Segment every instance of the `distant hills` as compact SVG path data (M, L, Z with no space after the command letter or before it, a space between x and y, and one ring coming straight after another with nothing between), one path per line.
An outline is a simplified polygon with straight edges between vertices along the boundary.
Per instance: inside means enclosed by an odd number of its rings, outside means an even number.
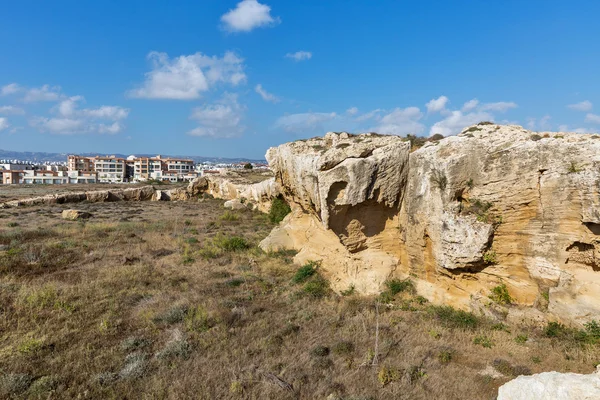
M66 162L68 155L74 153L59 153L37 152L21 152L4 150L0 149L0 159L11 160L42 162ZM193 160L197 163L207 162L220 163L239 163L243 162L262 163L267 162L264 160L257 160L242 158L227 158L215 157L195 156L169 155L161 154L162 157L184 158ZM79 155L90 157L101 155L107 155L104 153L76 153ZM141 157L152 157L158 154L143 154L135 153L136 156ZM129 155L110 153L116 157L125 158L129 156Z

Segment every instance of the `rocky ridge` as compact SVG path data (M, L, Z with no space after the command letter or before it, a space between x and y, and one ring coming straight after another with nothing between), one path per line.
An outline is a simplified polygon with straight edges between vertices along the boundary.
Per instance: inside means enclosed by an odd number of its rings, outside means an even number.
M377 293L389 277L412 278L420 295L436 303L447 304L525 323L541 324L548 318L578 325L593 319L600 319L600 193L600 136L570 133L532 132L517 126L505 126L486 123L468 127L460 135L430 142L412 153L409 143L400 137L369 134L328 133L325 137L285 144L269 150L266 156L281 188L293 211L260 245L265 249L292 248L299 251L295 261L300 263L310 260L321 261L324 272L338 291L353 287L361 293ZM506 287L512 307L490 299L492 289Z

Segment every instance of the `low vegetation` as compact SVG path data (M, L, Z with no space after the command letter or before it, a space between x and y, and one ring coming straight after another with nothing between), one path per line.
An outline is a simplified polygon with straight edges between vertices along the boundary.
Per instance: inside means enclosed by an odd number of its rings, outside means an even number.
M287 202L281 197L277 197L272 202L268 216L270 221L275 224L277 224L283 220L291 211L291 209Z
M0 398L12 399L143 398L188 399L281 399L494 398L499 386L516 375L551 370L589 373L600 358L600 324L594 321L577 330L553 322L543 329L508 326L450 306L433 305L417 294L410 279L389 279L381 296L362 296L350 285L341 297L332 291L317 260L299 266L292 263L296 251L263 252L256 246L275 225L268 216L249 211L235 211L236 218L220 218L226 214L221 201L203 198L197 202L79 204L94 217L84 222L65 221L60 218L61 205L8 210L0 231ZM482 377L479 373L490 365L502 374L502 378ZM490 293L505 300L505 288Z

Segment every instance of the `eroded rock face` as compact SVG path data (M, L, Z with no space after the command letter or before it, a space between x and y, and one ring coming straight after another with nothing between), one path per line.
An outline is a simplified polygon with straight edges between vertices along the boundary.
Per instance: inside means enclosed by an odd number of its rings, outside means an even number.
M529 376L520 376L500 387L497 400L529 400L533 399L540 400L591 400L600 398L600 368L596 372L588 375L572 373L546 372Z
M397 231L397 217L408 175L408 162L410 145L399 137L370 134L356 135L328 133L325 137L286 144L269 150L266 156L280 186L293 211L261 246L266 249L281 247L277 243L282 240L290 247L300 251L296 258L300 262L308 260L323 260L330 279L336 288L345 289L352 284L364 293L376 293L380 286L393 271L399 260L392 246L388 246L392 251L385 249L387 240L391 237L389 232Z
M267 158L286 197L294 211L261 245L266 249L279 247L283 243L300 251L296 261L320 260L334 287L342 291L352 284L362 293L376 293L385 279L392 276L413 278L420 294L435 302L479 310L489 309L491 289L504 283L517 306L524 308L536 307L551 318L570 323L580 324L600 316L600 136L568 133L533 133L520 127L489 124L470 127L457 136L429 143L409 155L409 144L400 138L368 134L355 136L329 133L323 138L285 144L267 151Z

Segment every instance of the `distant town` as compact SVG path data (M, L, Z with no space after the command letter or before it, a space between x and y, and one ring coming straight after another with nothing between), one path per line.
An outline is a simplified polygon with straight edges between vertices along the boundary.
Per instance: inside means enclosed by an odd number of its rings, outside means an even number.
M0 160L0 182L5 185L34 184L83 184L106 183L132 183L153 181L160 182L186 182L206 174L218 174L225 169L268 169L268 164L255 162L219 163L207 161L197 163L191 159L155 156L151 157L139 157L132 155L124 158L113 155L91 157L78 155L68 155L66 161L39 162L16 160Z

